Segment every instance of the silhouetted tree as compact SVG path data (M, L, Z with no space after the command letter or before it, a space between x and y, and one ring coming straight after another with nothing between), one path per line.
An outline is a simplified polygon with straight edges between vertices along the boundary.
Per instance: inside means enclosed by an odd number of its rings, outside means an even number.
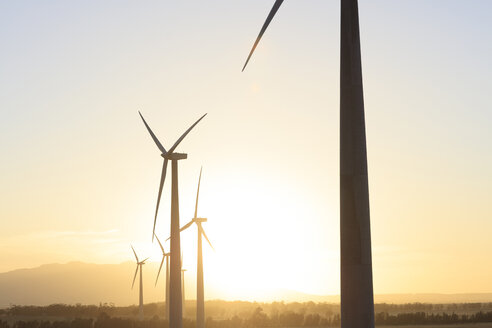
M257 307L247 322L252 327L264 327L267 325L268 321L268 317L264 312L263 314L263 310L261 307Z
M70 327L73 328L92 328L93 320L91 319L87 319L75 318L71 323Z
M308 327L315 327L319 325L321 318L319 314L308 314L304 316L304 321L303 326Z

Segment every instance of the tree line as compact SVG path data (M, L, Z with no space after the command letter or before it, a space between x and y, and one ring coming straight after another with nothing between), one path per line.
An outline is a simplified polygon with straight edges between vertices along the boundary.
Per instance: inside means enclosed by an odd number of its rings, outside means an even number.
M340 315L336 314L330 317L323 317L318 314L306 314L290 311L268 315L258 306L249 316L243 318L236 315L227 319L215 319L208 317L206 324L206 328L257 328L280 327L340 327ZM18 320L10 323L0 319L0 328L170 328L167 320L161 319L156 315L149 319L139 321L133 318L113 317L102 311L97 318L79 318L64 320ZM390 314L386 312L375 313L375 321L377 326L396 325L437 325L465 323L492 323L492 311L486 312L480 311L472 314L440 313L431 313L419 312ZM183 328L196 328L194 320L183 319Z
M322 318L330 318L340 313L340 304L332 303L296 302L287 303L283 302L264 303L240 301L226 301L214 300L206 302L206 315L216 320L231 319L234 315L244 320L248 318L258 307L262 308L264 313L271 317L275 317L282 313L291 312L307 315L318 315ZM59 317L72 318L97 318L100 313L104 312L112 317L120 317L135 316L138 312L138 306L116 306L111 303L102 303L98 305L87 305L77 304L73 305L61 304L54 304L46 306L25 306L13 305L5 309L0 309L0 317L5 316ZM410 313L423 312L429 314L449 313L464 314L469 314L492 311L492 303L468 303L446 304L413 303L401 304L391 304L381 303L375 305L375 313L387 313L393 315L400 313ZM147 317L160 316L164 313L164 303L150 303L144 305L144 312ZM193 319L196 314L196 302L187 300L185 307L186 316Z

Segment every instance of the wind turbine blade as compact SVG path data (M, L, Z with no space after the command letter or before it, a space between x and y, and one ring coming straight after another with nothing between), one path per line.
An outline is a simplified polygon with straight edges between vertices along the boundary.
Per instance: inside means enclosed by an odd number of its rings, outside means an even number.
M134 285L137 275L139 267L138 263L137 266L134 277L132 285L132 289L133 289Z
M132 245L131 247L132 249L136 259L137 263L139 262L138 257Z
M207 114L205 114L200 118L187 130L185 132L175 143L169 150L168 152L169 154L173 153L176 148L179 144L187 135Z
M147 261L146 260L150 259L148 258L145 259L139 263L143 264Z
M259 34L253 46L245 63L242 70L243 72L247 65L262 37L269 25L276 13L280 7L284 0L276 0L264 24L261 29Z
M158 274L156 280L155 285L157 285L158 280L162 267L166 257L164 254L161 262L160 265L158 272Z
M198 186L197 190L196 203L194 217L196 220L197 216L197 212L198 204L199 194L200 186L202 171L202 166L201 168L199 178Z
M167 153L165 149L155 135L149 126L140 112L139 110L139 114L143 121L148 131L151 135L152 138L162 153L162 154L166 154Z
M215 250L207 236L204 230L201 226L200 224L199 227L199 228L202 234L205 238L209 244L211 248L215 251Z
M159 239L156 234L155 236L158 242L163 254L165 254L165 252L164 248Z
M154 221L153 230L152 241L155 235L156 220L157 218L160 201L163 187L166 175L168 159L166 157L164 160L161 176L161 180L160 183L158 196L156 208Z
M181 228L180 231L181 232L188 228L189 227L195 222L193 220L191 221Z

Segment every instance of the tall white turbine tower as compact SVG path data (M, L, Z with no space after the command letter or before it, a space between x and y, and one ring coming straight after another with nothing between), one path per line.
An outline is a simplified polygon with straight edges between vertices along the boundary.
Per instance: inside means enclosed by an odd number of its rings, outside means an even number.
M170 269L170 305L169 324L171 328L182 328L182 300L181 285L180 236L178 182L178 161L187 158L187 154L177 153L173 152L179 144L187 135L203 118L206 114L196 121L174 144L167 152L150 128L141 114L139 113L147 129L155 143L161 152L161 155L164 159L158 196L154 220L154 224L152 238L154 238L155 232L155 228L159 205L166 174L168 161L171 160L172 164L172 183L171 206L171 218Z
M139 320L143 320L144 316L143 307L143 278L142 267L145 263L145 262L148 258L144 259L143 261L139 261L138 257L133 247L132 245L131 247L132 249L136 259L136 263L137 265L132 285L132 290L137 276L138 271L140 271L140 278L139 299Z
M360 41L358 0L341 0L340 67L340 236L341 284L341 328L374 328L374 311L370 219L365 121ZM243 67L243 71L262 37L284 0L276 0L255 42Z
M197 246L197 302L196 325L197 328L204 328L205 326L204 296L204 288L203 267L202 244L202 236L204 237L212 248L213 250L213 247L208 238L202 226L202 222L207 222L207 218L199 218L197 215L198 202L202 170L201 168L198 183L196 200L194 216L191 221L181 228L181 232L190 227L194 222L197 226L198 239Z
M166 262L166 267L165 298L165 318L169 320L169 288L170 284L169 273L169 261L170 253L166 253L163 246L160 241L157 235L155 236L158 242L162 252L162 261L161 261L156 280L155 285L157 285L157 283L164 261Z

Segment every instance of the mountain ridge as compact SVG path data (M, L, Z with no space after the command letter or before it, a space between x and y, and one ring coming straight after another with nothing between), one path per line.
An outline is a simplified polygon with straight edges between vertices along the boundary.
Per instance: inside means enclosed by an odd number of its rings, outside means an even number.
M0 308L4 308L10 305L47 305L57 303L74 304L78 303L83 304L113 303L119 306L131 305L137 303L138 297L138 288L130 289L136 264L130 261L114 264L97 264L78 261L71 261L66 263L51 263L32 268L22 268L0 273ZM461 293L451 294L429 293L403 293L399 294L375 294L375 303L457 303L492 302L492 293ZM339 303L340 295L316 295L285 289L270 289L265 294L271 297L258 297L254 299L247 299L262 302L281 301L292 302L305 302L309 301L318 302ZM154 289L155 277L159 263L151 262L144 267L144 303L162 302L164 298L164 279L159 280L158 287ZM206 294L207 299L246 300L225 295L219 290L207 286ZM195 299L195 282L188 276L186 280L186 299Z

